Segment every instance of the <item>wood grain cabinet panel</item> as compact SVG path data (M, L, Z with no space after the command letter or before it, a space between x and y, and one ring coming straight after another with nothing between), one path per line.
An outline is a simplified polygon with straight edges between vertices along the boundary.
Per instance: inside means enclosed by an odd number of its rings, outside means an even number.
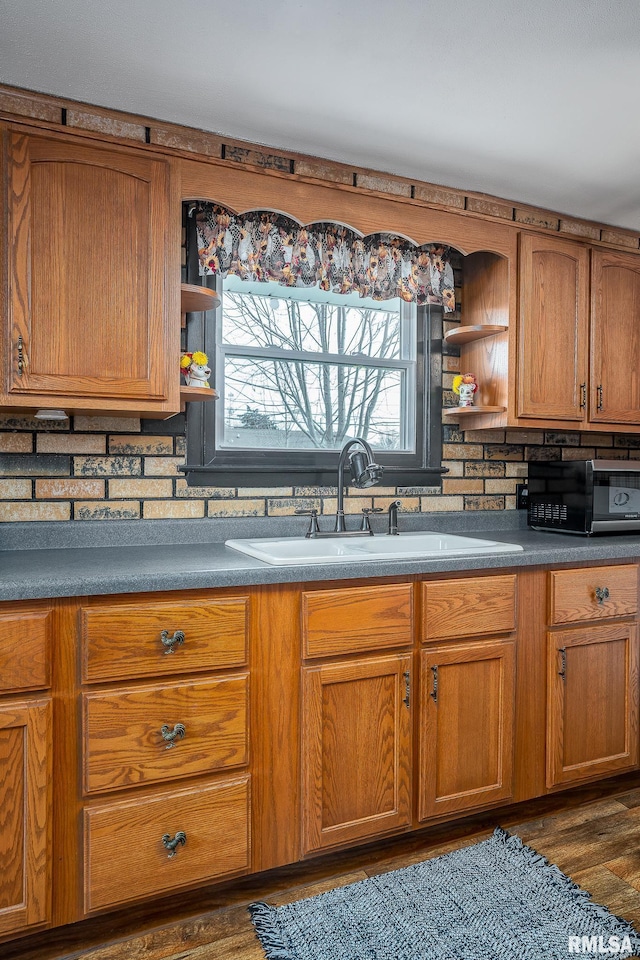
M306 853L409 826L411 822L411 731L409 691L411 657L407 655L390 655L305 668L303 672L303 848Z
M638 566L633 564L594 567L570 570L554 571L550 572L550 624L559 624L632 615L636 613L638 606Z
M134 604L120 603L90 605L81 609L80 618L83 647L82 660L83 679L87 682L140 678L240 666L247 661L247 638L248 597L242 597L193 600L155 601ZM167 645L177 634L184 634L182 642Z
M422 584L422 606L423 610L421 636L424 642L444 639L465 639L472 636L514 631L516 622L516 575L505 575L426 582Z
M520 238L520 304L518 320L518 416L554 420L584 420L586 416L587 352L589 316L589 249L577 243L552 237L523 233Z
M640 424L640 331L638 321L640 314L640 256L597 249L592 255L591 328L592 368L589 413L590 419L597 423Z
M9 129L4 132L7 178L9 310L10 342L6 351L8 390L1 402L6 406L63 406L69 410L128 410L152 416L179 410L179 379L171 375L171 360L179 349L178 283L172 294L172 253L176 255L177 228L169 224L171 161L144 152L93 144L79 138L30 133Z
M515 711L515 643L511 640L491 640L478 643L426 648L421 654L419 819L424 819L505 800L513 794L513 738Z
M0 614L0 693L24 690L35 690L47 688L50 683L50 666L53 612L50 607L36 609L27 606L10 609Z
M246 764L248 757L248 675L187 683L157 684L84 694L83 703L85 748L84 753L85 789L87 793L173 779Z
M26 931L29 927L46 922L51 916L50 816L51 806L51 703L48 699L0 703L0 847L2 854L0 873L0 936Z
M557 630L548 635L547 727L547 783L549 787L574 783L583 779L612 774L636 766L638 762L638 646L636 624L627 622L616 624L602 624Z
M411 644L413 637L412 602L413 588L411 583L333 589L302 592L303 654L308 658L360 652Z
M85 846L85 910L90 912L248 871L250 862L249 806L249 776L232 780L209 783L179 791L166 791L152 795L85 808L84 817ZM174 852L163 844L163 837L175 842L178 833L185 834L185 844L176 843Z

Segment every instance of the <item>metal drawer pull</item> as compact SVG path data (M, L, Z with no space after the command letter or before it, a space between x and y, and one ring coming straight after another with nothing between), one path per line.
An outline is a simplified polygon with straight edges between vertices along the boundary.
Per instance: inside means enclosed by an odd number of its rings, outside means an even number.
M581 410L586 408L586 383L582 383L580 386L580 393L581 397L580 402L580 408Z
M405 695L402 701L407 708L410 709L410 674L408 671L403 673L403 677L405 686Z
M168 630L162 630L160 638L162 643L167 649L164 650L165 654L169 654L175 652L175 646L185 642L185 635L183 631L179 630L175 631L173 635L170 638Z
M179 739L184 739L186 732L185 726L181 723L176 723L172 731L169 725L165 724L162 726L160 732L163 739L166 743L166 749L170 749L175 746L174 740Z
M595 597L599 605L603 605L606 600L610 598L610 590L606 587L595 587Z
M17 371L19 376L22 376L26 366L26 358L24 350L24 342L22 336L19 336L17 342Z
M180 845L185 846L187 838L186 835L183 831L178 831L172 839L169 833L162 836L162 842L165 848L169 851L168 858L174 858L177 852L176 848Z
M566 647L562 647L564 648L559 648L559 652L561 657L561 670L557 673L565 683L566 681L566 672L567 662L566 651Z
M438 666L434 664L431 669L433 676L433 689L429 695L437 705L438 693Z

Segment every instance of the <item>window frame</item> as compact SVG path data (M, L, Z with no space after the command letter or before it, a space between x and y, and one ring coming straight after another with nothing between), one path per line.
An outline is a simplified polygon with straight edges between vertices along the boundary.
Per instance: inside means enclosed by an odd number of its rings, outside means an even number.
M215 401L187 403L186 424L186 463L178 468L185 474L188 486L239 487L335 487L338 456L336 451L303 450L216 449L216 414ZM376 451L376 458L385 468L382 486L434 486L440 484L442 473L442 369L443 308L435 305L417 306L415 429L415 451ZM189 315L183 347L187 350L202 350L207 354L212 371L218 368L218 345L221 311L220 306L215 310ZM197 244L189 242L187 275L195 282L222 293L223 280L216 275L198 276Z
M261 360L274 360L351 367L368 367L374 369L394 370L402 373L400 392L400 421L399 430L405 451L414 444L416 431L417 359L417 343L414 347L414 331L417 306L400 301L399 332L399 354L397 358L367 357L308 350L285 349L274 346L266 347L231 343L224 340L224 322L216 322L216 350L213 369L214 381L218 387L219 401L214 406L216 435L224 435L224 422L226 385L224 379L225 361L227 357ZM265 452L290 454L295 452L308 453L313 448L265 448ZM225 445L220 447L220 453L233 449L246 452L255 451L260 448ZM223 312L224 310L224 281L216 287L221 294ZM273 296L274 290L265 289L263 294L258 290L257 295ZM279 294L279 299L286 299L287 291L283 289ZM336 449L317 452L339 453L341 444ZM411 340L411 356L408 355L407 344ZM249 294L256 295L255 283ZM232 293L243 292L234 286ZM278 286L274 284L264 284L266 288ZM327 301L333 305L336 301Z

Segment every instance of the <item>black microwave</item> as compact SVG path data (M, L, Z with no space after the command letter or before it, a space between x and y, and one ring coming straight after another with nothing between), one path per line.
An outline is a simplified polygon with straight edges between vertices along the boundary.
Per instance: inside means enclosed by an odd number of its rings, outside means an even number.
M573 461L534 461L529 464L528 499L528 525L536 529L555 530L588 535L640 530L640 461L618 460L577 460Z

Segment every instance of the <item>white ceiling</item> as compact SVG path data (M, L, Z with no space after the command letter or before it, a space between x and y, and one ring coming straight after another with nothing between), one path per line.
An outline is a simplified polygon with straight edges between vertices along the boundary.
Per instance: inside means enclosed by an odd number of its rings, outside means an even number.
M541 206L569 214L640 230L640 0L331 0L247 0L223 3L218 0L0 0L0 82L222 133L233 137Z

